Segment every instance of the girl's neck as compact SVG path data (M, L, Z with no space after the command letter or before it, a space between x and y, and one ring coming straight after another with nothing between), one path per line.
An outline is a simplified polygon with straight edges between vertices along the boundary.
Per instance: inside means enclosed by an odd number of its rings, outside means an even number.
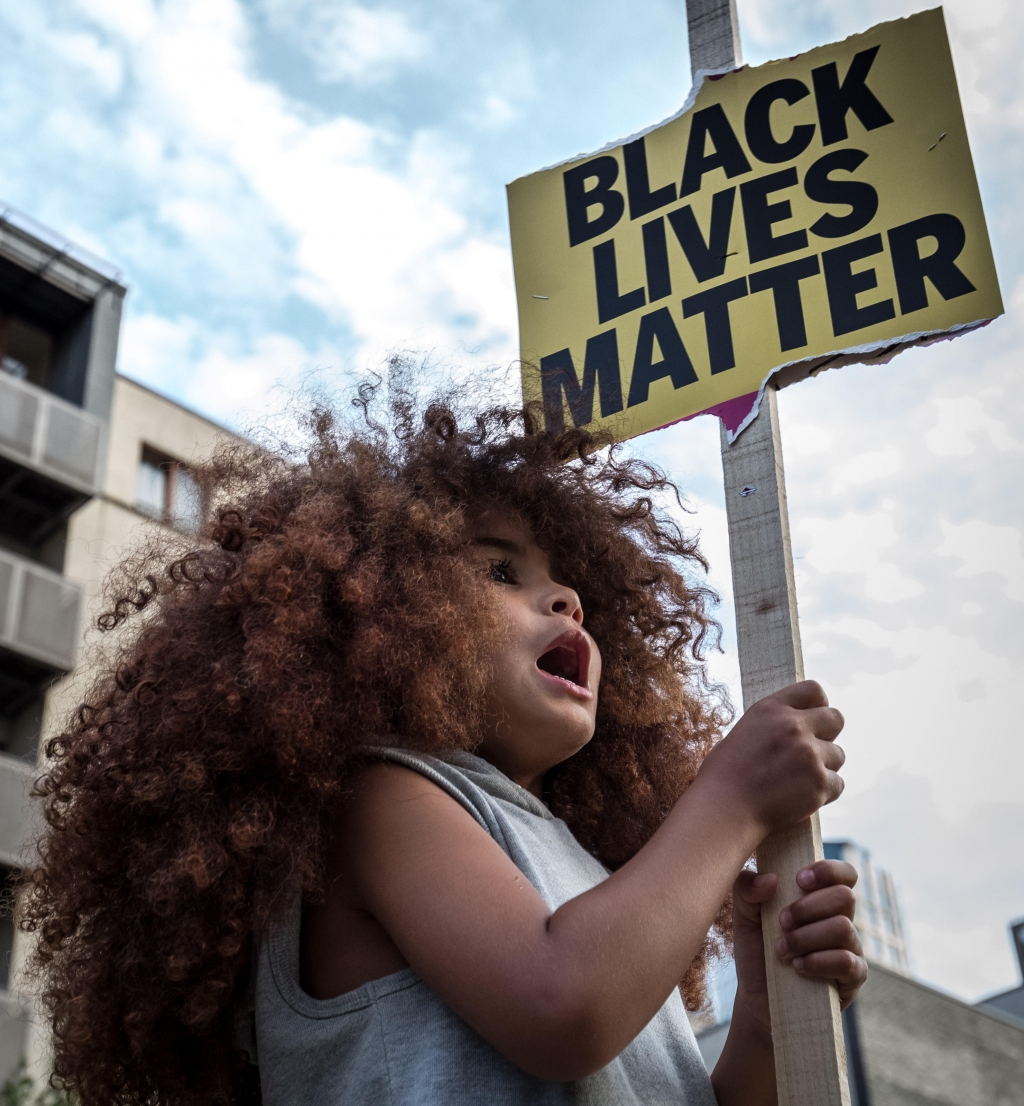
M484 746L477 749L475 753L535 797L543 801L543 781L549 767L539 769L517 764L514 757L508 756L506 750L494 750Z

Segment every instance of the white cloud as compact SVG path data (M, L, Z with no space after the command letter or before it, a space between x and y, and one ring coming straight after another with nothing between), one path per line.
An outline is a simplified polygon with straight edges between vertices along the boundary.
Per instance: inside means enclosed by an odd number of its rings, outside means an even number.
M897 565L883 558L884 551L898 545L900 540L889 512L881 511L869 515L850 512L838 518L807 517L799 519L794 528L806 550L805 558L808 564L822 573L850 573L865 577L864 591L868 598L885 603L891 603L920 594L923 590L922 584L903 575Z
M956 576L967 578L993 571L1007 580L1007 596L1014 601L1024 603L1024 558L1021 551L1021 532L1014 527L993 525L982 520L974 519L962 524L953 524L942 520L941 525L945 540L937 551L940 555L958 558L964 562L955 572Z
M80 0L82 11L102 25L117 26L121 36L132 43L138 43L152 32L157 22L157 10L153 0Z
M1010 988L1017 982L1007 934L988 924L964 925L938 925L925 916L913 918L909 925L909 939L917 972L930 982L955 995L964 995L975 1001L987 994Z
M870 787L856 794L848 793L822 812L823 832L826 837L848 837L870 843L874 861L893 873L907 918L912 969L927 981L973 1001L988 993L1014 986L1019 980L1005 923L1020 913L1020 889L1024 884L1024 855L1018 845L1024 830L1024 802L992 799L970 802L952 814L935 792L923 770L886 769Z
M51 48L64 59L86 71L106 96L113 96L121 88L123 77L122 59L118 52L101 42L92 34L79 33L75 34L56 34L50 40Z
M324 362L313 362L305 348L292 337L277 332L260 336L253 349L242 351L218 347L209 348L198 364L186 391L186 401L203 408L226 422L237 424L248 419L266 418L282 406L288 395L301 385L304 372L313 375Z
M133 271L146 272L180 299L194 301L192 325L211 332L229 329L240 315L252 318L250 337L233 342L244 358L275 349L294 363L319 361L320 350L293 337L290 346L269 346L255 313L261 303L275 310L291 295L319 308L348 364L374 363L396 346L432 350L445 360L474 350L501 363L514 358L515 310L510 261L505 244L473 233L458 206L459 153L443 140L419 133L403 144L392 133L347 115L315 116L254 75L248 20L239 0L180 0L158 7L136 0L122 21L121 5L91 0L91 33L57 34L44 20L25 24L34 49L44 58L58 48L62 61L93 73L101 59L122 59L130 69L132 94L128 110L108 115L69 96L45 114L46 141L86 162L97 160L96 172L133 185L147 202L123 214L111 240L131 282ZM369 67L426 47L412 32L400 34L401 13L313 5L317 12L332 14L341 29L322 48L333 51L343 31ZM199 320L203 290L229 317L215 324ZM203 360L178 365L178 373L210 383ZM130 347L138 364L146 360L138 345L148 330L136 328ZM183 326L189 310L173 312L173 326ZM358 69L353 52L339 63Z
M902 451L891 445L882 449L861 454L837 466L836 473L831 485L830 494L837 495L858 486L892 477L904 466Z
M951 6L957 26L966 31L995 30L1005 18L1007 13L1007 0L959 0Z
M829 687L833 673L844 678L841 691L832 698L848 719L842 742L850 757L843 773L852 796L870 788L885 770L896 769L928 777L940 807L948 816L959 816L968 805L1019 800L1019 780L1024 777L1024 744L1020 739L1022 727L1014 698L1001 692L1019 685L1024 674L1020 665L987 650L972 637L943 626L890 628L868 618L843 616L803 622L804 640L813 656L815 641L835 635L870 649L889 651L893 661L872 671L841 672L842 656L834 646L814 660L815 674Z
M786 445L786 457L793 459L808 457L823 453L829 450L834 446L834 436L824 427L810 423L801 423L787 428Z
M155 386L159 386L163 375L180 374L184 366L190 364L192 347L197 335L198 327L194 320L183 320L175 322L157 314L129 316L122 326L119 353L120 366L128 373Z
M421 30L415 28L406 14L393 8L369 8L350 3L324 3L320 0L269 0L263 5L272 27L293 37L314 62L318 77L325 82L353 82L359 84L372 84L389 78L402 66L423 59L430 47L429 37Z
M977 447L973 436L985 432L997 449L1018 451L1024 448L1009 432L1005 423L991 416L978 396L968 395L955 398L935 397L933 402L938 411L937 421L925 435L925 441L932 452L941 456L965 456L974 452Z
M188 318L172 321L153 314L129 319L124 326L120 358L123 371L158 390L178 395L185 403L228 425L245 427L254 421L266 420L287 405L288 398L307 383L314 385L323 382L324 370L334 368L341 359L336 351L323 347L313 354L291 335L267 331L250 344L242 342L233 331L213 331ZM183 380L182 369L187 364L190 372Z
M165 95L209 144L224 153L293 239L300 291L334 316L348 321L358 340L378 345L404 342L412 332L427 329L432 343L453 349L465 340L464 328L445 325L453 316L469 317L472 346L482 341L508 355L515 307L506 252L468 234L465 218L441 197L424 192L420 183L376 164L376 147L390 143L389 136L345 116L313 124L292 110L276 91L247 77L239 12L232 0L187 0L196 10L169 36L155 36L151 46ZM478 291L497 287L505 293L483 303ZM219 20L209 14L212 7L221 8Z

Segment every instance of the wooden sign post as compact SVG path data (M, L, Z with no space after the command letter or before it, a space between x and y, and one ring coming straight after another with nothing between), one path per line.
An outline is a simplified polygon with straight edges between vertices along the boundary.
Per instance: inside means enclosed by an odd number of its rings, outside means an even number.
M731 446L722 430L722 454L739 656L744 707L804 677L776 395L775 388L767 388L757 417ZM802 979L776 956L773 946L782 932L777 918L782 907L803 895L794 878L799 870L824 856L818 815L766 839L757 851L758 871L777 873L780 882L775 899L761 907L779 1106L850 1106L840 1008L836 989L830 984Z
M763 697L804 678L776 390L770 385L763 395L758 416L730 446L722 423L721 448L744 709ZM783 905L803 895L794 878L800 869L824 857L817 813L806 822L768 838L757 851L758 870L779 875L777 898L761 909L779 1106L849 1106L850 1100L840 1007L836 989L828 984L802 979L775 956L774 945L782 931L777 918ZM742 54L735 0L687 0L691 71L740 66Z

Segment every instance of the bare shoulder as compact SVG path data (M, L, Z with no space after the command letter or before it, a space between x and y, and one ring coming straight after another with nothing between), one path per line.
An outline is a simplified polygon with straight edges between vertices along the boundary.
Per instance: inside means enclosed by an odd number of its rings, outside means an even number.
M366 858L375 869L394 848L400 850L404 858L419 855L442 839L451 847L457 841L464 838L493 845L489 836L466 809L452 796L423 774L395 762L377 761L360 768L351 779L347 801L339 808L336 839L346 851Z
M353 805L385 803L428 795L435 793L454 801L445 791L422 773L397 762L386 760L372 760L365 763L354 772L351 778L351 801Z
M554 1009L562 1006L547 930L552 912L537 891L497 843L458 800L419 772L385 761L361 768L352 778L346 802L339 809L333 857L328 862L328 903L347 895L336 924L311 918L310 932L323 933L321 960L310 957L309 984L327 996L408 964L437 995L506 1056L530 1071Z
M323 896L306 904L303 922L301 977L304 988L316 998L330 998L407 966L409 955L416 956L416 925L437 895L445 895L443 878L448 860L454 856L471 857L496 846L458 802L422 774L392 762L371 762L354 772L331 820L325 862Z
M409 816L408 804L414 804L410 812L414 815L425 805L432 809L452 809L463 812L472 821L476 821L455 798L422 773L398 763L384 760L370 762L355 771L350 781L350 795L347 807L357 818L371 818L381 816Z

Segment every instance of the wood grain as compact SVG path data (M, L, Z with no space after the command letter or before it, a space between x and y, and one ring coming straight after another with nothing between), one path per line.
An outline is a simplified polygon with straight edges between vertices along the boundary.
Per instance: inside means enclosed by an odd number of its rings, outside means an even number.
M804 677L776 395L770 386L762 398L759 415L730 447L722 431L722 455L744 707ZM765 840L757 852L758 870L779 875L779 888L774 900L762 906L762 914L779 1106L849 1106L850 1101L838 995L833 985L801 979L790 967L777 959L773 945L782 932L777 919L781 908L803 895L795 880L798 870L823 856L818 816Z

